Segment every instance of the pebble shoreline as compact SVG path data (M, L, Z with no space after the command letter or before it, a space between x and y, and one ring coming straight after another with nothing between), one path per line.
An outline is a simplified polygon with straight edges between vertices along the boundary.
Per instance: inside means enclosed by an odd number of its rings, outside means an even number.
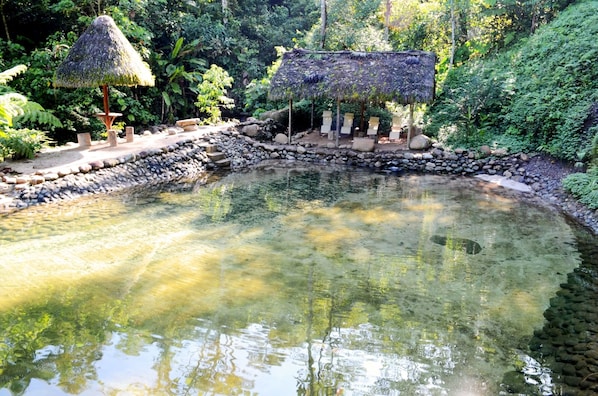
M425 152L380 151L376 152L365 152L353 151L348 145L337 148L314 147L307 143L289 145L259 142L232 129L209 133L197 138L184 138L184 134L178 143L116 158L93 162L72 168L65 168L55 172L31 175L5 176L0 184L0 213L8 213L34 205L62 200L70 200L79 196L117 191L132 187L148 186L194 178L222 166L222 161L213 161L209 154L213 147L224 154L226 166L235 171L246 169L266 160L276 160L351 166L383 171L472 176L484 174L497 175L530 186L533 192L521 194L525 196L539 198L591 230L594 234L598 236L598 211L592 211L562 190L561 182L528 171L527 167L530 157L525 154L479 157L475 153L464 150L447 151L437 147Z

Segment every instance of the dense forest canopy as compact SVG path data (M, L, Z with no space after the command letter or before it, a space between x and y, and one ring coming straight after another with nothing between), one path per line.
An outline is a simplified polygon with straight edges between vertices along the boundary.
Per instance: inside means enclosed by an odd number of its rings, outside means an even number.
M213 64L219 67L218 73L232 85L227 95L234 99L234 113L254 114L285 105L268 101L269 80L279 63L281 51L296 47L314 50L400 51L414 49L434 52L437 56L437 101L431 106L420 106L418 119L426 133L450 145L501 145L511 150L542 151L571 160L588 159L596 145L597 91L598 2L594 0L373 0L66 0L57 1L3 0L0 4L0 66L3 71L21 63L29 69L2 88L19 92L57 117L61 122L46 127L51 138L58 141L72 140L76 131L102 131L101 123L90 116L99 110L101 94L99 89L57 89L53 84L55 71L77 38L98 15L109 14L151 68L156 80L156 87L116 87L111 94L111 108L126 115L121 121L129 125L146 126L196 116L213 120L213 115L203 113L197 106L201 83ZM397 111L396 107L372 104L371 112Z

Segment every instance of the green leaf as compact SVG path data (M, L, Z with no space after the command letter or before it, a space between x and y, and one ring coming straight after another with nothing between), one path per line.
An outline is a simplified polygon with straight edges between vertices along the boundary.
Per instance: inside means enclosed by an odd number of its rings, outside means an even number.
M170 55L171 59L177 58L180 52L183 45L184 39L183 37L180 37L176 42L174 47Z
M162 97L166 105L166 106L170 107L171 105L171 101L170 97L167 92L162 92Z
M179 83L174 82L169 84L169 88L175 93L181 95L182 93L182 89Z

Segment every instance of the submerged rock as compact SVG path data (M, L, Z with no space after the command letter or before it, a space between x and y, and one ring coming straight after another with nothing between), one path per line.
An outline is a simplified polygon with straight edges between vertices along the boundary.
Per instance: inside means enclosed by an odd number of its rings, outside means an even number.
M478 254L483 248L478 243L470 239L462 238L449 237L438 235L434 235L429 239L433 242L440 245L445 246L450 249L456 251L464 251L468 254Z

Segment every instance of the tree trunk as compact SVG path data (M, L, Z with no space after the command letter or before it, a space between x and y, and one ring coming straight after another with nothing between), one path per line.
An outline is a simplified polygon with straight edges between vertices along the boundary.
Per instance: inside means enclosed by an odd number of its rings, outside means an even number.
M539 4L539 1L533 1L532 4L532 12L531 10L532 15L530 31L530 34L533 34L536 30L539 17L540 10L541 8L541 4Z
M320 44L321 49L325 49L326 35L327 15L327 11L326 0L320 0L321 16L321 46Z
M386 42L388 43L389 41L389 34L390 18L392 7L391 0L386 0L385 20L384 37Z
M455 0L450 0L450 4L451 26L451 46L449 64L449 68L453 66L454 62L454 58L456 50L456 30L455 7L455 3L454 5Z
M227 13L228 15L228 0L222 0L222 11L224 16L223 19L224 24L227 24L228 20Z
M0 11L4 28L5 32L6 40L7 42L11 42L11 40L7 23L6 18L5 11L4 13L5 0L1 0L0 3Z

